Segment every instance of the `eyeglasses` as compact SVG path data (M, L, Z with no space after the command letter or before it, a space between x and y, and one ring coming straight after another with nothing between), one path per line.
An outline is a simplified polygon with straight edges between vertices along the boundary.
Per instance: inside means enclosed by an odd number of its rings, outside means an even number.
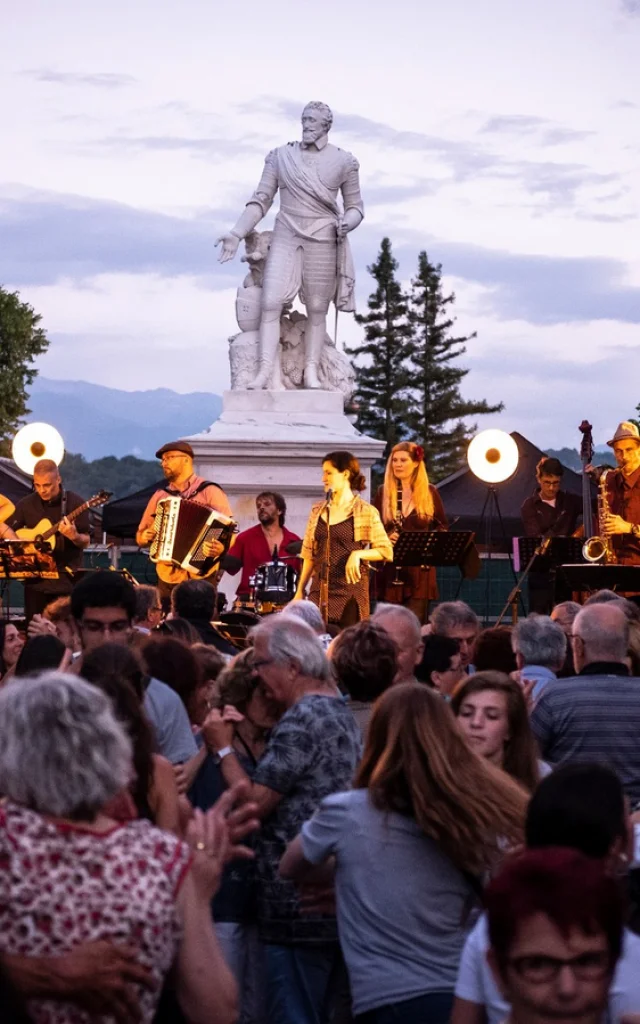
M524 956L511 959L507 962L523 979L533 984L543 984L556 980L562 968L569 967L576 979L586 981L594 981L603 978L611 968L611 958L607 951L583 953L571 959L560 959L544 955Z
M95 634L100 633L110 633L115 635L123 633L131 628L130 623L128 619L117 620L111 623L103 623L96 620L86 620L82 619L80 623L81 628L85 629L87 632Z

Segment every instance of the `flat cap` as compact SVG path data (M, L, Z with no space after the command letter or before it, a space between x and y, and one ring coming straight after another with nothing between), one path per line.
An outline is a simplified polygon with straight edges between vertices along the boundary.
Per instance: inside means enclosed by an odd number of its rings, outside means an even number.
M192 458L194 457L194 453L192 447L187 441L181 440L167 442L156 451L156 458L161 458L163 454L170 452L177 452L185 454Z

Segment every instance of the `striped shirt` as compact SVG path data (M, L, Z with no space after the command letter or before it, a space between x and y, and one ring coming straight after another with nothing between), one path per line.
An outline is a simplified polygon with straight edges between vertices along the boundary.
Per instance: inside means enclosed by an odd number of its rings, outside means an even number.
M552 681L545 687L532 713L531 725L539 745L542 758L554 765L591 762L606 764L617 773L627 794L634 804L640 800L640 678L629 677L625 665L613 663L588 665L580 676Z

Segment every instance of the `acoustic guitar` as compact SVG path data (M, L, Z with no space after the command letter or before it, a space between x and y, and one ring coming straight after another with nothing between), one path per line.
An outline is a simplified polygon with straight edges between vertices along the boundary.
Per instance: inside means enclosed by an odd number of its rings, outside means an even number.
M20 528L15 531L18 538L22 540L48 544L53 550L56 542L56 536L62 523L63 518L54 523L44 517L34 528ZM111 498L112 492L102 490L73 510L67 513L66 520L72 523L86 511L104 504Z

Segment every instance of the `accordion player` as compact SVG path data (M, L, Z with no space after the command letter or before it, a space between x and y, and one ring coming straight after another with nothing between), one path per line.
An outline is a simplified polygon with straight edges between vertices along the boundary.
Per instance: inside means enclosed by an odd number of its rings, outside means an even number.
M150 546L150 558L157 566L158 577L164 582L172 585L188 579L205 578L218 572L220 559L230 547L233 535L237 530L236 522L225 514L194 501L177 497L167 497L158 502L155 514L155 537ZM223 552L215 559L204 556L203 547L210 541L219 541L224 547Z

